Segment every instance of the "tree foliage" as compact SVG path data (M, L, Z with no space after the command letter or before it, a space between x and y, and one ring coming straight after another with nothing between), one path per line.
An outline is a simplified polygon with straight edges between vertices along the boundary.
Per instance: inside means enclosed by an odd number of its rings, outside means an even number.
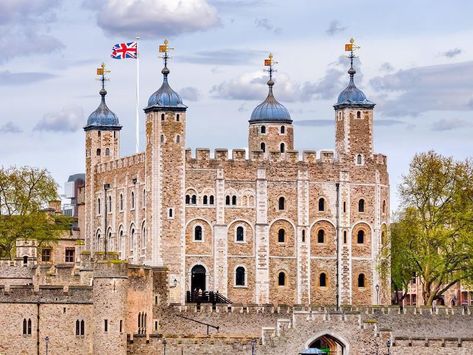
M36 246L40 247L46 243L54 242L57 238L70 224L70 219L61 215L50 214L44 211L49 202L58 198L57 185L47 170L29 167L13 168L0 168L0 257L6 257L13 258L16 242L20 239L36 241Z
M410 279L416 274L420 279L424 302L428 305L459 281L467 282L473 280L473 166L469 160L458 162L448 157L444 157L431 151L416 155L411 162L409 174L404 177L400 187L401 207L397 222L391 226L391 273L394 288L406 290Z

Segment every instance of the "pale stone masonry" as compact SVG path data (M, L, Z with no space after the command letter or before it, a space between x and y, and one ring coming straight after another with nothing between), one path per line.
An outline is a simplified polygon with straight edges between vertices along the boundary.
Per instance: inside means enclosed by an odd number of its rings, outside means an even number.
M273 96L274 81L270 78L268 98L255 109L249 122L248 139L249 149L218 149L212 154L209 149L197 149L195 154L185 149L187 120L192 119L178 94L168 84L169 69L165 65L163 85L150 98L146 109L146 147L144 152L124 158L119 156L120 126L116 117L105 104L105 90L101 91L103 103L90 117L86 127L85 249L94 252L105 250L118 252L120 258L133 263L167 267L169 271L170 301L181 303L185 301L187 292L204 291L217 291L234 302L286 304L390 304L390 283L378 273L381 247L389 248L388 238L383 238L389 231L389 181L386 156L373 152L373 105L354 84L354 69L350 68L350 82L334 106L336 127L335 150L309 151L299 152L294 150L295 130L289 112Z

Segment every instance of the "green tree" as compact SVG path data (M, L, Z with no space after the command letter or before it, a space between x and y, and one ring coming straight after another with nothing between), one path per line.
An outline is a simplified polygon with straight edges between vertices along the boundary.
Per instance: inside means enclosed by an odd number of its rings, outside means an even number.
M30 167L12 168L0 168L0 257L13 258L16 242L21 239L26 240L34 240L38 249L45 244L53 243L61 233L70 226L71 220L65 216L44 212L49 202L58 198L57 185L47 170Z
M469 160L458 162L430 151L426 153L418 154L413 158L408 175L404 177L400 187L401 207L397 222L393 224L391 232L392 284L406 291L408 282L414 274L420 277L424 302L428 305L459 281L471 281L473 277L473 167Z

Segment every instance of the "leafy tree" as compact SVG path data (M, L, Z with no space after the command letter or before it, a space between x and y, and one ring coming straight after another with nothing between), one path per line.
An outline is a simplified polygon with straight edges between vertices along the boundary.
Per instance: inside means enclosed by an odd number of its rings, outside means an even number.
M38 247L54 242L61 233L70 226L70 219L64 216L47 213L44 209L49 202L58 198L57 185L47 170L30 167L13 168L0 168L0 257L14 258L15 243L19 240L35 240Z
M469 160L458 162L430 151L426 153L418 154L413 158L408 175L404 177L399 191L402 201L398 222L393 224L391 234L392 281L395 288L407 290L407 284L414 274L420 277L424 302L429 305L451 287L460 281L467 282L473 280L473 166Z

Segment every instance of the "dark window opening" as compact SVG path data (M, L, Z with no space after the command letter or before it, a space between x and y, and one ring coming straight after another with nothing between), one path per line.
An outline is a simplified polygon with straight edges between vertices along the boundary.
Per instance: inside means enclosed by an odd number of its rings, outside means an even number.
M265 143L263 143L265 142L261 143L260 148L261 146L261 151L264 152L265 152Z
M101 155L101 150L99 147L96 152L96 155L99 156Z
M285 286L286 282L286 276L284 272L280 272L278 275L278 285L281 286Z
M74 262L75 260L75 249L73 248L66 248L65 251L65 262Z
M104 331L107 332L108 332L108 321L106 318L104 321Z
M186 195L185 198L185 202L186 204L190 204L190 195Z
M285 230L283 229L279 229L278 234L278 242L283 243L285 242Z
M362 165L363 161L362 162L362 157L359 153L357 156L357 163L358 165Z
M364 212L365 210L365 203L364 199L360 199L358 204L358 208L359 212Z
M320 198L318 202L318 210L321 211L325 211L325 200L324 198Z
M244 228L242 226L238 226L236 232L236 241L239 242L243 242L244 240Z
M343 212L346 213L346 203L344 200L343 205Z
M232 196L232 205L235 205L233 206L237 205L237 197L236 196Z
M120 320L119 325L119 332L122 333L123 329L123 320Z
M161 114L161 120L164 121L165 119L165 115L163 114Z
M41 257L43 262L50 262L51 260L51 249L49 248L43 248L41 252Z
M192 195L191 199L191 203L192 205L196 205L197 203L197 199L196 195Z
M235 280L235 285L238 286L245 286L245 271L244 267L240 267L237 267L236 271Z
M358 279L358 287L362 287L361 288L365 287L365 275L363 274L359 274Z
M320 243L324 243L325 241L325 231L322 229L320 229L317 234L317 242Z
M327 285L327 280L326 275L325 273L321 273L319 279L319 286L322 287L326 287Z
M226 205L230 205L230 196L227 195L226 198Z
M265 126L261 126L261 129L260 130L262 134L265 134L266 132L266 127Z
M203 204L206 205L208 204L208 197L209 196L205 195L203 197Z
M285 134L285 126L281 126L280 128L280 132L281 134Z
M359 111L357 111L357 118L361 118L361 112Z
M131 209L134 209L135 207L135 197L134 192L131 192Z
M365 234L363 230L359 230L357 234L357 243L359 244L363 244L364 242L364 236Z
M286 144L282 143L280 145L280 152L283 153L285 152L285 145Z
M178 113L176 116L176 121L179 122L180 120L180 116Z
M214 196L212 195L210 195L209 200L209 204L212 205L214 204Z
M172 218L173 216L173 210L171 207L169 210L169 218Z
M346 244L347 242L347 231L344 231L343 234L343 243Z
M98 131L98 137L101 137L101 131Z
M202 241L202 227L200 226L196 226L194 230L194 240L197 241Z
M305 230L302 230L302 241L304 244L305 240Z
M279 210L284 210L285 208L285 199L284 197L280 197L278 201L278 206Z
M386 213L386 202L387 201L383 200L382 209L383 214Z

